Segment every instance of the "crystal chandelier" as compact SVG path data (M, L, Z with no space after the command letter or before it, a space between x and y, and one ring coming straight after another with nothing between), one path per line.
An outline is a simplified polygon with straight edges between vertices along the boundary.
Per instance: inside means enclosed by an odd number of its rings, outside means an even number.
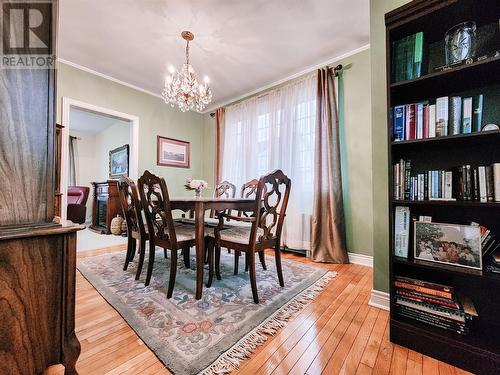
M189 62L189 42L194 39L194 34L188 31L183 31L181 34L182 38L187 41L185 56L185 61L180 71L176 71L173 67L169 67L169 71L170 75L166 78L164 90L162 92L162 96L165 102L173 107L177 105L179 109L183 112L191 110L201 111L212 101L212 94L208 82L208 77L205 77L203 85L198 83L195 72Z

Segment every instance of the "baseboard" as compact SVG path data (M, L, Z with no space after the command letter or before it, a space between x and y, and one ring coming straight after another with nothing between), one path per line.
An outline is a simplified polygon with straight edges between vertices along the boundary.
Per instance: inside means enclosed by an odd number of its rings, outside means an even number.
M357 264L370 267L373 267L373 257L368 255L353 253L349 252L348 255L350 263Z
M371 289L373 290L371 292L371 296L370 300L368 304L371 306L375 307L389 311L390 309L390 300L389 293Z

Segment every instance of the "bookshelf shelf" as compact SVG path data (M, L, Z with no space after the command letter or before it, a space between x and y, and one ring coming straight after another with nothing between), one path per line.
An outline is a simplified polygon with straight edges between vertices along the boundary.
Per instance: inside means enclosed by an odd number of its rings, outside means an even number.
M488 142L495 138L497 142L500 141L500 130L493 130L489 131L479 132L474 133L453 135L442 137L438 137L422 139L410 140L396 141L392 141L390 145L394 146L417 145L423 144L450 143L457 142L484 141Z
M448 206L467 207L471 207L491 208L496 209L500 208L500 202L489 202L467 201L459 201L461 200L456 201L436 200L393 200L393 205L417 205L424 206L428 205L437 206Z
M406 200L394 199L393 192L398 191L408 178L425 175L429 171L455 171L458 166L470 165L470 170L500 162L500 130L393 142L390 113L391 107L425 101L431 105L439 97L475 97L483 94L484 100L481 126L491 123L500 124L499 100L500 96L500 56L491 57L469 64L459 65L444 71L434 71L434 67L444 64L444 36L447 30L464 21L475 21L478 27L498 27L500 4L497 0L484 0L480 2L472 0L415 0L386 15L387 57L388 132L389 211L390 300L391 306L390 333L391 341L477 374L500 374L500 298L495 291L500 290L500 275L484 270L485 261L481 270L415 259L412 226L406 234L409 240L408 258L394 256L395 235L394 222L397 205L409 207L410 223L420 216L431 216L433 222L457 224L479 223L487 227L496 238L500 238L500 202L483 202L467 200ZM424 313L420 309L396 310L396 289L394 282L397 276L450 286L458 294L471 300L479 315L464 326L470 330L465 336L442 328L456 329L457 325L450 324ZM423 49L422 71L430 72L418 78L393 83L390 78L401 72L392 66L394 45L401 54L399 39L409 37L422 31L426 45ZM400 174L394 179L394 169L401 171L400 161L411 161L408 175ZM491 51L500 49L500 40L497 41L480 52L492 56ZM427 323L422 323L411 318L427 319ZM453 174L452 184L456 189L455 180L457 175ZM410 317L400 315L406 311ZM498 29L495 38L500 39ZM458 194L453 189L453 198ZM439 328L428 323L437 324Z

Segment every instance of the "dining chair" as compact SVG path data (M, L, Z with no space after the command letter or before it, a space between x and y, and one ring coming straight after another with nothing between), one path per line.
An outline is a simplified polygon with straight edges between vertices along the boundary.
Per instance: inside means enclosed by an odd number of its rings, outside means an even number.
M123 213L127 226L127 236L128 236L126 257L123 270L127 270L129 262L131 262L135 256L136 250L137 249L139 253L139 261L136 274L136 280L139 279L143 264L146 245L146 241L149 240L147 229L144 225L142 214L142 209L136 186L133 180L124 176L120 178L118 183L119 193L119 198ZM140 246L136 246L138 242Z
M142 176L138 179L138 184L142 205L145 214L150 240L149 256L147 273L145 285L149 285L151 278L154 264L155 252L155 246L161 246L165 251L170 250L171 254L170 261L170 270L167 294L167 298L171 297L173 292L177 269L177 252L179 249L183 250L184 258L189 257L189 251L191 247L195 245L195 227L192 225L186 225L174 222L166 183L164 179L146 170Z
M207 234L214 237L208 252L220 251L220 247L227 247L241 252L245 252L247 264L249 265L251 288L254 302L259 303L256 279L255 253L262 253L267 248L274 248L277 273L280 287L284 286L281 261L281 252L280 245L283 225L291 187L291 181L281 170L277 170L260 178L257 187L253 212L252 216L235 216L225 213L218 214L219 224L213 234ZM226 219L249 223L247 226L236 226L220 231ZM209 271L208 285L212 285L213 277L212 266Z

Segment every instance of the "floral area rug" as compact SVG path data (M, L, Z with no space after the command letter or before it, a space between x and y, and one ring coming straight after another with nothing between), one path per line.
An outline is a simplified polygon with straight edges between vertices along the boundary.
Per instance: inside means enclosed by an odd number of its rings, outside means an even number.
M282 260L285 287L280 288L273 256L266 256L267 271L263 270L257 257L257 282L260 304L253 303L248 273L244 271L244 257L241 258L239 275L233 275L234 256L223 250L221 257L221 281L214 279L211 289L204 287L202 300L195 300L195 257L191 258L191 269L184 267L182 260L179 261L174 293L171 299L166 298L169 262L163 255L163 250L157 250L153 275L150 286L144 287L147 260L140 280L134 280L137 256L126 271L122 270L125 252L78 259L78 268L83 275L120 314L170 371L176 374L219 374L228 373L239 367L240 362L245 359L270 336L282 327L314 298L337 273L305 263ZM208 275L205 271L205 282Z

